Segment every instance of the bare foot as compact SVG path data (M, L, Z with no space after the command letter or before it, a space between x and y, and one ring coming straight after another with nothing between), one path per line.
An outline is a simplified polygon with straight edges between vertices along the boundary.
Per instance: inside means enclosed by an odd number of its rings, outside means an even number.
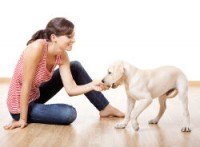
M125 116L124 113L110 105L109 103L104 109L99 112L100 117L124 117Z

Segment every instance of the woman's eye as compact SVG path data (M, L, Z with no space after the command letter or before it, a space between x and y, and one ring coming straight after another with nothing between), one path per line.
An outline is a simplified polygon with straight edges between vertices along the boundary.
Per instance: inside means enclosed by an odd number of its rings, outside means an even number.
M111 72L108 72L108 74L111 74Z
M74 35L66 35L70 40L73 36Z

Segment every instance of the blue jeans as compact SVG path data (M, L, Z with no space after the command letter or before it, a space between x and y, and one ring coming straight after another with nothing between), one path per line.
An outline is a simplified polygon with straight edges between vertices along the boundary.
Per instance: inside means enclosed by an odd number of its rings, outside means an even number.
M72 106L65 104L44 104L63 88L63 85L60 74L59 69L56 69L53 74L52 79L44 83L39 87L40 91L40 97L36 100L34 101L29 104L28 115L28 123L35 123L54 124L69 124L73 122L76 119L77 115L76 109ZM70 64L71 71L73 78L75 81L77 85L81 85L86 84L92 81L92 80L87 73L80 63L80 62L76 61L72 61ZM106 107L109 103L108 101L101 92L93 91L89 91L91 92L85 93L85 95L94 106L100 111ZM20 118L20 114L11 114L11 115L15 120L19 120Z

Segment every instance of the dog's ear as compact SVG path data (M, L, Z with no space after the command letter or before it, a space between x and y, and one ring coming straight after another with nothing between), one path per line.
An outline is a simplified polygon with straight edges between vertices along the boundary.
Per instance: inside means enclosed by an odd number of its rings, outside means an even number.
M126 73L126 69L127 68L123 67L123 73Z
M122 60L120 64L121 70L124 74L125 73L125 69L126 71L124 64L124 62Z
M122 62L121 61L117 63L117 66L118 72L123 73L124 71L124 67Z
M123 69L123 73L126 74L128 69L130 68L127 66L130 66L126 63L128 62L123 61L121 62Z

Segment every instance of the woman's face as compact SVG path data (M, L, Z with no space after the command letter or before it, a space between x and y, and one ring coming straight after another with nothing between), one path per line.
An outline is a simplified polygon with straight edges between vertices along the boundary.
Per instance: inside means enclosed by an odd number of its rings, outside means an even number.
M70 51L72 50L72 46L75 41L74 36L74 32L71 33L73 34L68 35L64 35L57 37L57 44L58 46L61 50Z

